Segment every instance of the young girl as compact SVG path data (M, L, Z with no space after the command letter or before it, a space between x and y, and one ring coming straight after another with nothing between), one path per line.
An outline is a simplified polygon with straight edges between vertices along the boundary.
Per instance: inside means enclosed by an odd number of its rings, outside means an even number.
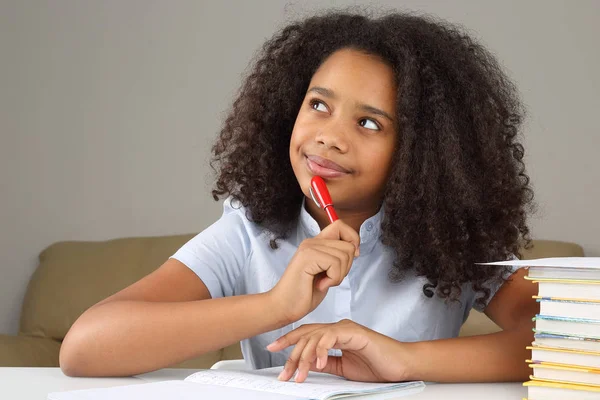
M533 198L523 163L523 148L516 138L523 114L515 90L490 53L454 26L428 18L393 13L376 19L352 13L334 12L291 24L268 41L244 84L215 145L213 165L218 174L214 198L226 198L222 218L186 244L153 273L90 308L77 320L62 343L60 364L66 375L131 375L165 367L242 340L243 356L254 369L286 365L279 379L304 381L309 371L323 371L362 381L426 380L443 382L527 380L526 345L531 343L536 287L523 279L523 270L481 266L475 263L510 259L529 238L525 212ZM486 313L503 331L488 335L456 338L472 307ZM332 224L309 196L310 179L317 174L325 179L340 219Z

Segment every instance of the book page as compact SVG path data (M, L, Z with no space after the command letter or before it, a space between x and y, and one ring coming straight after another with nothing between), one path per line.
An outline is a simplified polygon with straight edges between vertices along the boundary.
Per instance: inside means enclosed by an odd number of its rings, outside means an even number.
M422 390L424 383L420 381L399 383L370 383L350 381L330 374L310 372L306 381L302 383L295 383L293 379L287 382L278 381L277 377L283 368L277 367L259 370L245 371L207 370L197 372L189 376L185 381L213 385L221 385L231 387L242 388L274 393L278 393L312 399L327 399L333 396L356 393L377 393L392 390L396 391L414 389ZM394 392L399 396L401 392ZM416 393L411 390L410 393Z
M134 399L149 400L197 400L206 399L229 400L237 399L252 400L305 400L305 398L273 393L268 393L224 386L200 385L183 381L164 381L160 382L145 383L123 386L105 388L87 389L48 393L47 400L130 400Z
M546 258L527 260L511 260L486 263L475 263L478 265L496 265L542 267L553 267L576 268L585 268L600 269L600 257L557 257L553 258Z

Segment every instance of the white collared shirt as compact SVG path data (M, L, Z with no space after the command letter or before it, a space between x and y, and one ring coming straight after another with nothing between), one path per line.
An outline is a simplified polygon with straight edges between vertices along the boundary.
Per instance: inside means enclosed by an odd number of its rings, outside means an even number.
M411 271L407 271L403 280L395 283L390 281L388 276L393 260L393 251L380 241L381 225L384 212L382 208L378 213L364 221L360 228L360 256L355 259L347 276L339 286L330 288L325 298L317 308L300 320L282 328L241 341L244 358L252 368L264 368L284 365L293 347L277 353L271 353L264 348L279 337L304 324L311 323L332 323L344 319L348 319L399 341L409 342L456 337L471 308L482 309L475 306L475 300L479 297L468 284L463 285L459 302L447 302L436 296L429 298L423 294L423 285L428 281L423 277L416 277ZM245 215L246 209L234 203L229 198L224 203L224 212L220 219L186 243L172 257L186 265L200 277L209 290L213 299L228 296L262 293L271 290L279 280L299 245L304 239L316 236L320 231L318 224L306 210L303 202L298 225L285 240L278 240L279 248L274 250L269 247L270 236L266 232L265 228L248 220ZM489 286L491 299L499 287ZM329 354L340 354L339 350L332 350Z

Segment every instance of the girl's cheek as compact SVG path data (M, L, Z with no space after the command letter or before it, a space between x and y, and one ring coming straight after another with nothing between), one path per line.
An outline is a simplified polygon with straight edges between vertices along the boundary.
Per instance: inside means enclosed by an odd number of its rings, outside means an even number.
M299 127L295 128L292 134L292 138L291 143L301 144L307 140L310 139L310 129L307 129L302 127Z

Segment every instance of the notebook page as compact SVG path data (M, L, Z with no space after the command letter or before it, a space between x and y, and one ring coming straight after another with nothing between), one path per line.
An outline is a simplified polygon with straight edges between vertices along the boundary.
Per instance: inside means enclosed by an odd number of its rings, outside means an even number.
M306 381L302 383L296 383L292 380L285 382L279 381L277 378L283 367L276 367L261 370L243 371L209 370L199 371L187 377L184 381L215 385L225 385L229 387L236 387L274 393L281 393L304 398L315 399L326 399L335 395L355 393L375 393L393 390L400 395L400 390L417 389L423 390L424 386L422 381L398 383L368 383L351 381L329 374L310 372Z
M527 260L511 260L487 263L475 263L479 265L498 265L521 266L557 267L570 268L585 268L600 269L600 257L557 257L553 258L546 258Z
M130 400L134 399L151 400L192 400L207 399L230 400L306 400L298 397L274 393L268 393L224 386L200 385L182 381L162 381L107 388L89 389L49 393L46 400Z

